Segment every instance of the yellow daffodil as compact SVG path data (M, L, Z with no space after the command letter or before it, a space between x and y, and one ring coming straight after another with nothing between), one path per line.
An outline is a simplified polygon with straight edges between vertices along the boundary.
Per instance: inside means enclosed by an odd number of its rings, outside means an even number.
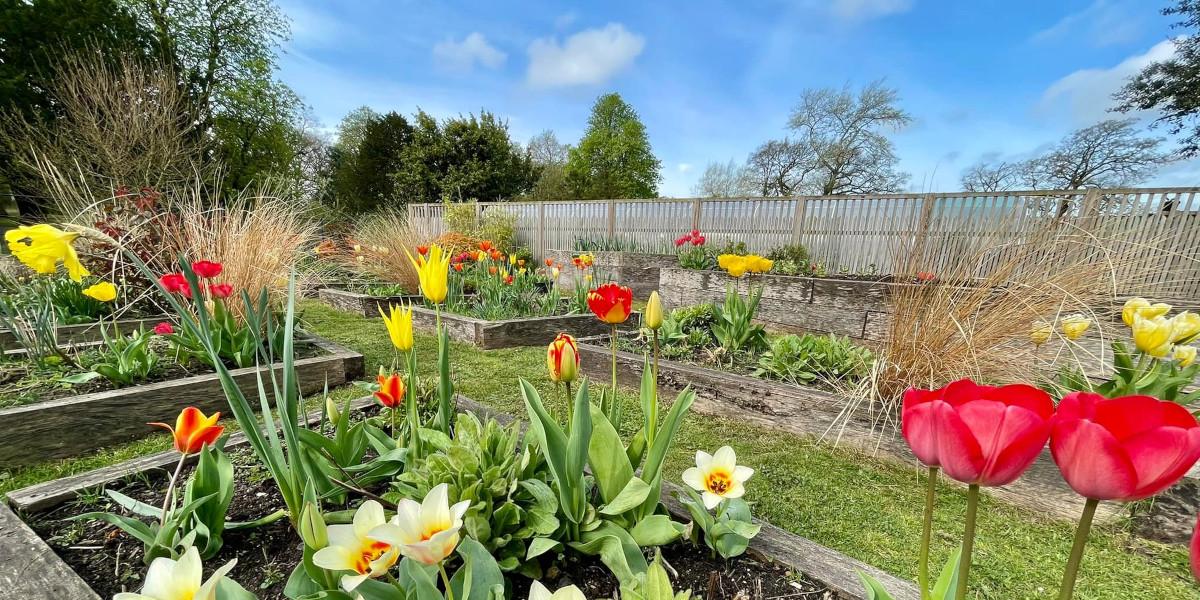
M1075 340L1082 336L1090 327L1092 320L1078 313L1064 317L1061 321L1060 325L1064 336L1071 340Z
M413 347L413 311L410 305L402 309L393 304L389 308L389 313L385 314L380 306L378 310L385 323L391 341L394 347L403 352L411 351Z
M528 600L587 600L582 591L575 585L564 586L552 593L539 581L534 580L531 585L529 593Z
M1035 321L1032 326L1029 334L1031 342L1036 346L1039 346L1047 341L1053 333L1053 326L1043 321Z
M653 291L648 299L643 318L644 325L653 330L657 330L662 326L663 320L663 309L661 299L657 291Z
M1200 315L1189 311L1185 311L1178 314L1171 319L1172 327L1172 342L1178 344L1184 344L1189 343L1200 336Z
M1171 351L1171 342L1173 335L1173 327L1171 321L1161 316L1146 318L1136 314L1131 329L1134 342L1139 350L1153 357L1162 358L1167 356Z
M384 509L376 500L367 500L356 510L351 524L336 524L327 526L328 546L317 550L312 559L315 566L334 571L354 571L354 575L342 576L341 585L347 591L351 591L367 579L383 576L399 559L399 550L393 545L369 535L378 528L386 524Z
M62 262L72 280L80 283L83 277L91 273L81 264L72 243L80 235L75 232L66 232L46 223L31 226L21 226L6 232L5 237L8 247L13 256L39 274L52 274L56 272L58 262Z
M1140 316L1144 318L1149 319L1164 315L1171 310L1172 306L1164 303L1158 303L1152 304L1144 298L1136 297L1128 300L1124 305L1122 311L1122 318L1126 325L1132 327L1136 316Z
M114 596L112 600L215 600L217 591L217 587L225 576L236 564L236 559L230 561L213 573L207 581L202 582L203 568L199 553L195 547L189 547L177 561L166 557L154 558L148 570L141 593L120 592Z
M101 302L110 302L116 299L117 293L117 289L115 285L111 283L102 281L86 288L82 290L82 294Z
M713 455L698 450L696 454L696 466L685 470L682 476L683 482L700 492L706 508L712 509L718 506L723 499L741 498L744 494L744 483L753 475L754 470L748 467L737 465L735 452L730 446L723 446Z
M444 302L448 293L449 266L451 257L437 244L431 244L428 257L414 257L405 247L405 252L418 274L422 294L430 301L436 304Z
M1194 346L1189 346L1179 345L1174 348L1173 358L1177 361L1178 366L1182 368L1187 367L1193 363L1197 356L1197 348Z
M403 555L426 565L436 565L452 553L460 540L459 531L463 524L463 517L470 505L470 500L464 500L450 507L448 499L448 485L443 483L434 487L426 496L421 504L407 498L401 500L397 507L397 515L389 522L375 527L370 534L372 538L399 548Z

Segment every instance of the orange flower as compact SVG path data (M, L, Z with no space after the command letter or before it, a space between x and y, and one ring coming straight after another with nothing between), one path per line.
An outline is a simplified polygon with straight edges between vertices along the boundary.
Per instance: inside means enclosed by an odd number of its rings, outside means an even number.
M552 267L554 266L554 262L553 258L546 258L545 261L545 265L548 267Z
M417 250L418 254L422 256L427 254L429 250L429 247L424 245L420 245L422 246L417 246Z
M506 284L511 285L513 284L514 278L512 274L506 276L504 280Z
M620 324L627 320L632 310L632 292L630 288L613 283L606 283L588 293L587 298L587 305L599 319L610 324Z
M526 261L523 259L518 259L517 262L517 266L520 267L524 267Z
M148 423L149 425L161 427L171 431L174 439L174 446L180 453L189 454L198 452L206 444L213 444L223 432L224 427L216 425L221 413L216 412L207 418L198 408L188 406L177 417L175 428L163 423Z
M463 264L460 262L458 262L453 264L453 268L458 272L462 272L463 270Z
M503 254L498 250L492 250L490 254L491 259L495 261L501 261L503 258Z
M479 249L485 252L491 251L494 247L490 241L485 241L480 242Z
M496 274L498 270L496 266L490 266L488 270L489 274L495 275Z
M382 374L378 375L377 379L380 389L374 393L375 398L384 406L390 408L395 408L401 405L403 401L406 389L404 381L399 374L394 373L386 376Z

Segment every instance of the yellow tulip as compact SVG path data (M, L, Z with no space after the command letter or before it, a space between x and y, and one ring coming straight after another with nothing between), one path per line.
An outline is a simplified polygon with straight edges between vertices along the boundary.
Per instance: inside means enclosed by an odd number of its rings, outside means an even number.
M1173 357L1177 362L1179 367L1183 368L1187 367L1193 363L1197 356L1197 348L1194 346L1185 346L1181 345L1175 347Z
M1064 335L1071 340L1075 340L1082 336L1090 327L1092 320L1080 314L1074 314L1063 318L1061 322L1061 328Z
M102 281L86 288L82 290L83 295L90 297L101 302L112 302L117 297L117 289L115 285L111 283Z
M1148 319L1164 315L1171 310L1172 306L1164 303L1158 303L1152 304L1144 298L1136 297L1127 301L1124 305L1122 311L1122 317L1127 326L1132 327L1136 316Z
M1172 336L1173 343L1180 344L1186 344L1200 337L1200 314L1193 313L1189 311L1184 311L1175 316L1171 319L1173 331Z
M436 304L444 302L448 293L448 285L450 257L438 244L431 244L428 258L416 259L406 247L405 252L418 274L422 293L427 299Z
M552 277L553 279L557 280L560 276L560 270L558 267L554 267L551 271Z
M718 266L726 271L731 277L739 278L747 272L748 268L746 257L732 254L725 254L718 257Z
M1165 357L1170 353L1173 328L1170 321L1161 316L1146 318L1136 314L1131 328L1134 342L1139 350L1151 356L1159 358Z
M773 261L770 260L761 256L752 254L745 257L745 262L747 266L747 270L752 273L764 273L769 271L773 266Z
M56 272L58 262L62 262L72 280L80 283L83 277L90 274L88 270L82 266L72 244L79 234L75 232L66 232L46 223L30 226L21 226L5 232L5 239L13 256L39 274L52 274Z
M391 341L396 349L405 352L411 351L413 347L413 312L410 305L402 309L393 304L389 308L389 313L385 314L380 306L378 310L385 323Z
M1039 346L1047 341L1053 333L1053 326L1043 321L1035 321L1031 328L1029 336L1031 341L1035 346Z
M643 318L645 326L653 330L657 330L662 326L663 320L663 309L660 296L657 291L653 291L648 299Z

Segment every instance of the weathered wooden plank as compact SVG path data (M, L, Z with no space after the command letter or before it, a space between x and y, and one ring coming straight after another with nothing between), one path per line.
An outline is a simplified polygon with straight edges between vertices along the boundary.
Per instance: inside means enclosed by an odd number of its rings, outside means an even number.
M325 287L318 290L318 297L320 301L336 309L370 318L378 318L381 309L386 312L390 305L412 304L421 302L422 297L418 295L376 296L344 290Z
M0 410L0 431L5 431L5 443L0 445L0 464L11 467L78 455L102 447L143 437L154 430L144 425L148 422L172 422L177 414L186 406L195 406L205 412L224 410L227 406L219 375L210 373L201 375L58 399ZM330 389L362 375L364 368L362 355L318 337L315 342L325 353L319 356L297 360L295 366L301 393L307 394L322 391L328 382ZM250 367L230 371L244 394L256 397L259 368ZM275 364L276 373L282 366Z
M59 345L64 347L84 343L100 341L102 338L100 322L89 323L72 325L61 325L56 328ZM123 319L116 321L116 331L127 335L139 329L150 329L161 322L169 320L164 314L158 316L135 319ZM0 329L0 349L11 349L18 343L13 332L7 329ZM114 335L113 322L104 320L103 327L110 335Z
M99 600L99 596L67 565L62 561L44 541L6 506L0 504L0 600Z

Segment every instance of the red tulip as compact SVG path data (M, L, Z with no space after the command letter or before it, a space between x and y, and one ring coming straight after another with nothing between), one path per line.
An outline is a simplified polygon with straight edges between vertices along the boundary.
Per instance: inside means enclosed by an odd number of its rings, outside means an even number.
M457 262L453 264L453 268L454 268L456 272L462 272L463 270L463 265L461 262Z
M514 279L513 274L512 276L511 274L506 276L504 280L506 284L510 285L513 283Z
M178 293L189 299L192 299L192 290L186 278L183 274L177 272L162 275L159 281L163 288L170 293Z
M419 255L425 255L429 252L429 247L427 246L422 245L417 247L417 251Z
M690 234L692 238L700 237L701 236L701 232L697 229L693 229Z
M688 242L689 238L686 236L675 239L673 244L677 247L682 246Z
M149 423L149 425L161 427L171 431L174 441L174 446L180 453L189 454L197 452L206 444L212 444L219 438L223 431L223 426L216 425L221 413L216 412L207 418L198 408L189 406L179 414L174 428L164 423Z
M702 235L692 238L691 244L694 246L701 246L705 244L706 238Z
M214 278L220 275L223 270L223 264L204 260L192 263L192 269L198 277L206 279Z
M153 330L155 334L160 335L169 335L174 333L173 326L168 322L161 322L155 326Z
M380 389L374 393L375 398L384 406L390 408L395 408L400 405L403 401L406 389L403 379L397 374L386 375L380 374L377 379Z
M1154 496L1177 482L1200 458L1200 425L1185 408L1175 403L1146 396L1128 396L1110 399L1094 393L1074 392L1064 397L1053 420L1050 446L1053 457L1067 482L1077 493L1090 499L1132 501Z
M554 259L552 258L546 258L545 261L545 265L548 267L552 267L554 264Z
M587 298L587 304L594 314L601 320L610 324L620 324L627 320L632 310L632 292L630 288L613 283L606 283L588 293Z
M217 298L227 298L232 295L233 289L232 285L228 283L222 283L220 284L213 284L209 286L209 291L212 297Z
M929 466L941 466L948 476L961 482L986 486L1001 486L1016 480L1034 461L1046 443L1054 410L1053 402L1046 393L1032 386L1021 384L996 387L978 385L967 378L937 390L910 390L905 394L902 411L902 433L918 459Z
M1200 519L1198 519L1190 544L1190 563L1193 576L1197 581L1200 581Z

